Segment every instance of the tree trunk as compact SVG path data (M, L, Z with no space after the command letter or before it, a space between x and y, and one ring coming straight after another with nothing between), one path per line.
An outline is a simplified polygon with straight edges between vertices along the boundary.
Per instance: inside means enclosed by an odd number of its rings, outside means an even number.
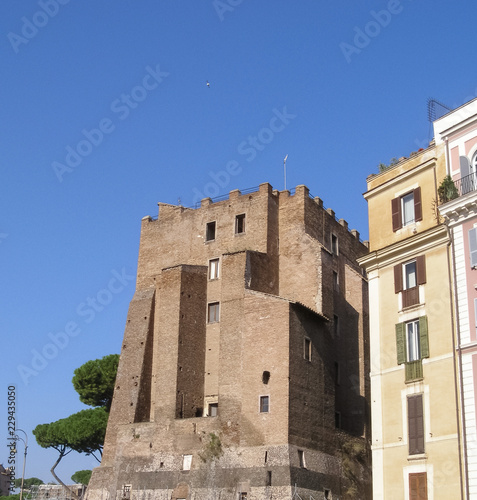
M67 452L61 451L58 458L51 469L50 470L53 476L56 480L59 483L64 487L66 491L68 491L72 498L78 498L78 495L72 491L69 487L62 482L60 478L56 475L55 470L56 467L64 456L68 454L71 450Z

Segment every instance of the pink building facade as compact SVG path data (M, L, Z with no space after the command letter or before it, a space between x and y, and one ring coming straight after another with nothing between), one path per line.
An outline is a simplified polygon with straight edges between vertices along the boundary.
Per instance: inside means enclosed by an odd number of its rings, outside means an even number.
M444 144L445 148L447 173L453 181L440 185L438 214L448 227L451 243L449 250L451 255L453 283L456 366L456 384L458 384L461 458L463 463L465 498L477 498L477 98L442 117L434 122L435 144ZM443 179L437 179L439 184Z

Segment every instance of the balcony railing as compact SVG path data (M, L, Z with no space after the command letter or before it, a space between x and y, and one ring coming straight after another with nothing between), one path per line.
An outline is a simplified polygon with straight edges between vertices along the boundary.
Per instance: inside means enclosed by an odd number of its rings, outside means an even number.
M466 194L477 189L477 174L473 173L469 175L462 178L458 180L454 181L459 197Z
M476 172L456 180L452 180L448 175L444 180L438 190L439 199L440 205L464 195L477 190L477 176Z

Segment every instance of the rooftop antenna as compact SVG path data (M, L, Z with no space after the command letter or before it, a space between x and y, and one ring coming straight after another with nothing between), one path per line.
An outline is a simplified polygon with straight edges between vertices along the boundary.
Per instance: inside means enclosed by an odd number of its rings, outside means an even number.
M451 111L451 108L439 101L433 98L429 98L427 103L428 111L428 121L431 123Z
M286 186L286 163L288 156L288 154L287 154L284 159L284 187L285 191L287 189Z

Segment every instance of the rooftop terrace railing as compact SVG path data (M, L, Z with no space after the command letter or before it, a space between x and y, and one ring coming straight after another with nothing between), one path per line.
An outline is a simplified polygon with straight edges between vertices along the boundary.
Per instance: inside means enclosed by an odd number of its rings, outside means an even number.
M477 174L472 172L471 174L460 178L461 179L452 180L448 175L443 181L438 189L439 203L442 204L477 190Z
M477 189L477 177L475 173L469 175L462 178L458 180L454 181L456 188L460 196L461 196Z

